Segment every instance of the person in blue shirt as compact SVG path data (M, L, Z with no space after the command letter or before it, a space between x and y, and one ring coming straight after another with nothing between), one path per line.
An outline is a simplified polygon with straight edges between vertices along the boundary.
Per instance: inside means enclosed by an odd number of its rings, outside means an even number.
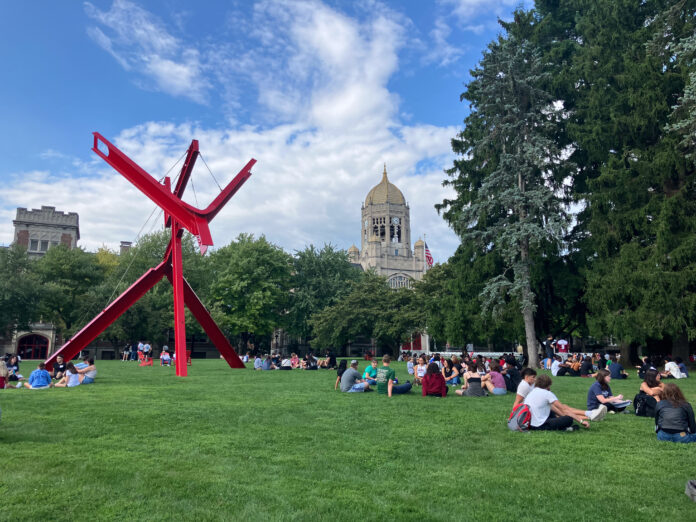
M612 379L626 379L628 376L625 371L622 365L618 362L615 354L611 354L610 357L611 364L608 369L609 369L610 373Z
M42 362L38 365L37 369L32 372L27 382L23 383L25 388L32 389L38 389L51 387L52 385L51 375L49 373L45 368L45 364Z
M676 357L675 360L680 370L684 376L688 378L689 377L688 372L688 370L681 357Z

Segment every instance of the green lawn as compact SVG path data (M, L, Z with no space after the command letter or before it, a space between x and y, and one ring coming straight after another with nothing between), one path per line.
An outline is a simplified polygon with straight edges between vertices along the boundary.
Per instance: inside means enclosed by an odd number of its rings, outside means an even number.
M696 505L683 494L686 480L696 477L696 446L656 442L652 420L628 415L612 415L588 429L570 433L511 433L505 425L513 397L461 398L422 398L419 391L389 399L377 394L342 394L333 390L335 371L259 372L229 369L222 360L195 360L187 378L175 378L174 368L144 367L118 361L98 361L99 373L96 384L70 389L0 391L0 441L4 454L0 485L0 520L325 520L655 520L696 520ZM562 401L583 409L590 379L557 377L552 388ZM635 376L628 381L611 383L614 392L632 398L640 384ZM679 382L692 404L696 404L696 378ZM396 362L397 377L406 379L405 364ZM24 362L21 371L28 376L34 363Z

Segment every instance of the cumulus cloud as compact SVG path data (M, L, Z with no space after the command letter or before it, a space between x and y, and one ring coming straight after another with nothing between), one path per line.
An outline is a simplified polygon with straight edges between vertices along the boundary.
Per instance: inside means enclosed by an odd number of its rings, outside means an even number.
M265 236L289 251L328 242L345 249L360 242L360 208L368 191L380 181L384 162L391 181L401 189L411 208L412 242L425 234L435 259L443 262L456 250L458 240L434 209L435 204L453 196L451 189L442 187L443 170L453 164L449 141L457 132L457 128L404 123L399 116L399 98L387 85L399 67L399 53L406 41L407 20L377 3L366 3L371 15L358 20L316 1L260 1L251 12L254 46L239 47L235 41L218 42L208 48L184 52L182 43L149 13L127 1L120 0L104 13L87 4L89 16L111 32L106 41L95 36L93 40L133 68L157 82L165 82L173 69L193 70L205 62L212 75L211 88L229 95L232 102L242 105L242 93L253 87L258 107L267 117L259 124L242 124L234 120L227 128L210 128L198 123L147 122L121 131L117 136L106 136L158 180L176 163L193 137L200 141L202 157L223 187L252 156L258 160L253 175L210 225L216 246L223 246L243 231ZM50 205L80 214L81 245L93 251L104 243L116 249L120 240L133 240L155 205L99 159L93 176L75 174L66 180L48 171L39 182L17 172L10 189L0 194L1 207ZM192 205L204 208L220 191L200 159L184 199ZM195 79L177 75L182 84L159 84L162 91L182 96L186 85ZM134 46L125 45L127 27L132 26ZM56 152L49 151L45 159L55 158ZM180 163L169 174L177 173Z
M115 0L108 11L102 11L89 2L85 2L85 13L98 25L87 27L87 33L97 44L114 57L125 70L136 72L155 84L143 80L141 83L173 96L187 97L199 103L204 103L210 87L197 51L189 48L167 30L164 24L150 12L127 0Z

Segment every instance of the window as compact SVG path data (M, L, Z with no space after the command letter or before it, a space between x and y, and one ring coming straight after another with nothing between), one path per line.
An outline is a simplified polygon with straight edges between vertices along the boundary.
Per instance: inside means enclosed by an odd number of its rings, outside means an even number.
M398 249L395 249L395 254L393 255L398 256L399 254L399 253Z
M30 242L29 250L32 251L38 251L39 249L39 243L37 239L31 239Z
M40 245L40 250L41 252L45 252L48 250L49 242L48 240L41 240Z

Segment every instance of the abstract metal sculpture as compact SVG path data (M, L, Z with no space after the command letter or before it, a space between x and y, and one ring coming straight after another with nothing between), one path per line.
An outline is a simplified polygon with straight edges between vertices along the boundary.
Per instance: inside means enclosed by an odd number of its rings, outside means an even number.
M234 368L243 368L244 364L183 276L181 242L184 229L196 236L202 255L213 243L208 224L251 175L251 169L257 160L252 158L206 209L200 210L184 202L181 198L190 177L199 152L197 140L193 140L189 148L175 188L171 192L171 180L166 176L162 185L101 135L95 131L93 151L144 193L164 211L165 226L171 229L171 238L162 262L146 272L124 292L96 316L45 362L50 371L58 355L62 355L66 361L74 357L166 275L173 287L176 370L176 376L187 376L187 366L184 303L186 305L230 366Z

